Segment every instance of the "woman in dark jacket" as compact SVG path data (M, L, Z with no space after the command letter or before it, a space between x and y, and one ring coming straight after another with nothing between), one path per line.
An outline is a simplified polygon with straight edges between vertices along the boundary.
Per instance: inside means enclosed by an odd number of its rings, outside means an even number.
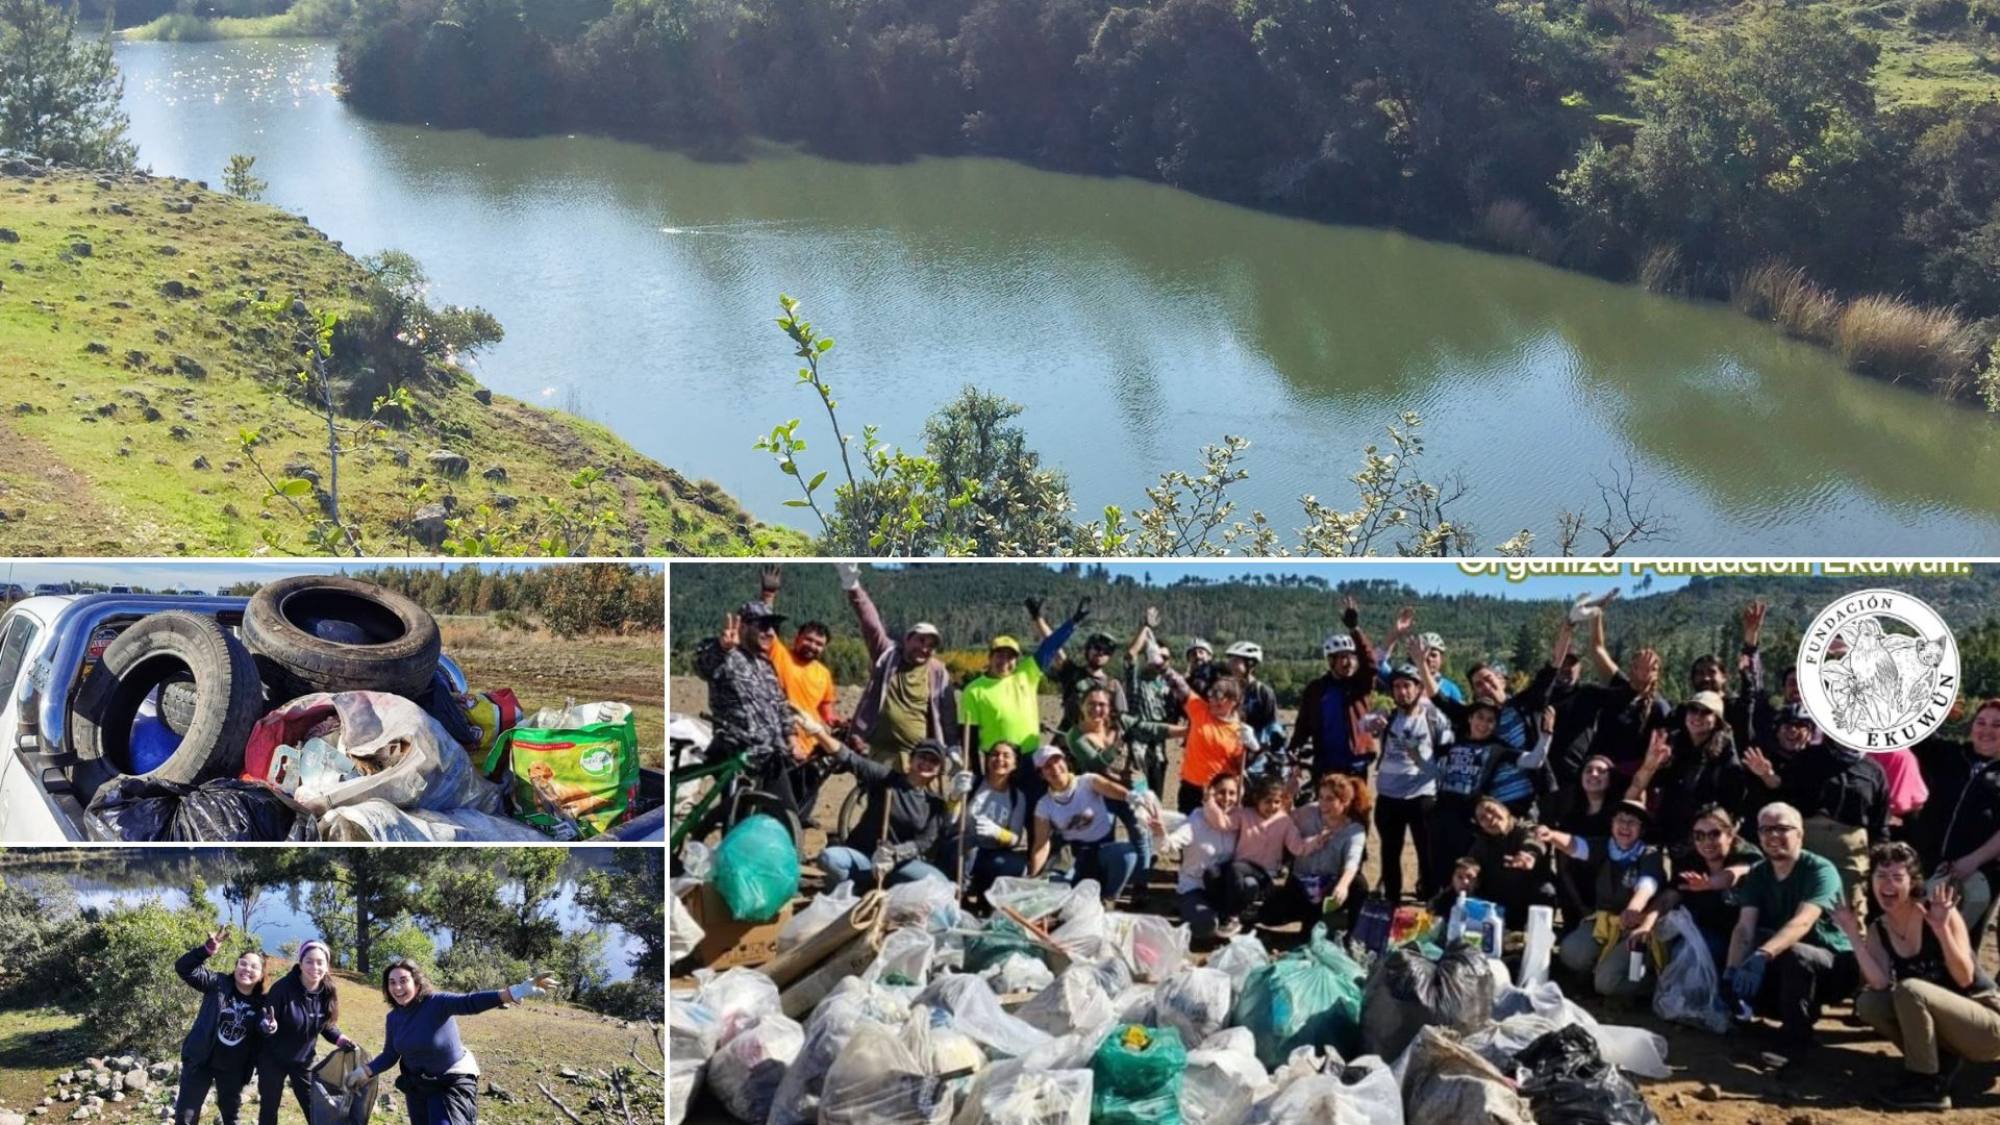
M291 971L269 988L262 1026L263 1035L257 1056L259 1102L258 1125L277 1125L284 1087L289 1083L302 1113L308 1118L309 1074L314 1058L316 1036L343 1049L355 1046L338 1028L339 1007L336 986L330 975L330 955L326 944L316 940L305 942Z
M242 1090L247 1085L266 997L265 966L262 953L250 949L238 955L233 973L226 976L203 967L228 937L229 927L225 925L207 940L178 959L174 970L188 985L204 994L197 1016L181 1047L182 1075L173 1118L175 1125L200 1125L203 1104L211 1087L215 1090L218 1110L225 1125L237 1125Z
M455 1017L516 1005L559 984L553 975L541 974L507 989L469 994L437 993L418 965L399 958L384 969L383 993L390 1006L386 1022L384 1050L377 1058L348 1074L349 1088L361 1086L383 1071L402 1064L396 1087L404 1093L410 1125L472 1125L477 1121L478 1061L461 1041Z

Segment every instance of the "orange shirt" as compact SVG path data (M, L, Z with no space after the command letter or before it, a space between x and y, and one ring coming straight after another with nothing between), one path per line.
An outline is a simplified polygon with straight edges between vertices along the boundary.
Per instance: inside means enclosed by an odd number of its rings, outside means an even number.
M822 662L800 663L781 639L774 641L771 649L772 663L781 686L792 704L830 725L834 719L835 690L830 669ZM795 734L795 742L802 753L810 751L818 745L815 738L801 730Z
M1189 727L1185 742L1181 772L1182 782L1204 788L1219 773L1228 772L1240 774L1244 766L1244 752L1236 718L1223 719L1213 715L1206 700L1192 695L1185 704Z

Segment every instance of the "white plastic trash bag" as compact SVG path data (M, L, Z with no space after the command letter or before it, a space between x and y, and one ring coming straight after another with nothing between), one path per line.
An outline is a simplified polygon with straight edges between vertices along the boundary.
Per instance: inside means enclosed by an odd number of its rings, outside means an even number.
M927 1034L928 1012L918 1007L906 1028L897 1029L871 1022L861 1023L826 1075L819 1119L820 1125L947 1125L952 1105L939 1080L929 1072L910 1042L919 1043L922 1056L930 1054Z
M1664 1019L1701 1028L1715 1034L1726 1034L1730 1028L1730 1021L1722 1003L1719 976L1707 946L1685 907L1677 907L1661 919L1657 937L1666 943L1668 955L1655 987L1653 1005L1655 1013Z
M1132 984L1110 998L1114 1022L1118 1024L1138 1024L1144 1026L1156 1026L1155 1009L1157 986L1149 984Z
M950 1026L964 1033L990 1052L1009 1057L1021 1056L1050 1041L1047 1033L1006 1012L987 983L979 977L967 974L946 974L938 977L918 996L916 1002L945 1009L950 1015Z
M985 894L986 902L995 907L1005 906L1029 921L1037 922L1060 911L1068 901L1073 891L1068 885L1045 879L1003 876L996 878Z
M694 919L681 900L680 895L669 895L669 907L670 911L669 934L670 963L679 961L693 952L705 937L705 932Z
M936 948L933 938L922 929L913 927L896 930L888 935L875 959L864 972L861 979L866 983L913 990L920 989L927 983Z
M739 1121L757 1123L766 1121L786 1072L802 1050L805 1036L803 1027L773 1008L750 1026L742 1028L721 1044L709 1063L706 1082L726 1110Z
M1462 1042L1503 1072L1511 1072L1514 1057L1529 1044L1543 1035L1559 1029L1561 1025L1543 1015L1529 1012L1508 1017L1463 1037Z
M1405 1120L1424 1124L1450 1122L1481 1122L1487 1125L1535 1125L1528 1105L1502 1073L1438 1025L1424 1025L1396 1062L1394 1076L1401 1090Z
M1254 1036L1246 1029L1230 1029L1204 1040L1201 1046L1188 1054L1182 1081L1179 1104L1184 1125L1242 1125L1247 1121L1254 1105L1272 1089L1270 1078L1255 1053ZM1240 1039L1229 1037L1235 1031L1243 1033Z
M314 720L314 713L329 713L339 722L338 749L363 767L365 776L321 788L302 785L294 796L298 804L318 817L331 809L379 799L403 809L447 810L465 808L493 814L503 813L500 787L481 776L473 767L470 757L438 722L411 700L382 692L314 693L286 702L259 721L259 729L270 723L285 730Z
M741 1030L756 1023L765 1013L780 1011L781 995L777 985L766 975L754 969L737 966L718 975L709 970L698 970L695 974L697 985L695 1000L714 1014L719 1022L717 1045L726 1043Z
M912 926L921 928L933 934L943 934L961 923L957 886L947 879L926 877L889 888L884 905L884 926L891 930Z
M852 882L843 882L830 891L816 896L781 927L776 938L776 953L782 955L805 943L827 926L851 912L858 901Z
M986 1125L1089 1125L1091 1101L1094 1085L1092 1071L1085 1069L1050 1071L1023 1071L987 1088L978 1106L978 1120Z
M1671 1074L1666 1063L1667 1041L1658 1034L1635 1027L1600 1024L1589 1012L1567 999L1555 981L1545 981L1530 989L1509 989L1495 997L1494 1014L1495 1019L1505 1019L1523 1012L1532 1012L1542 1016L1558 1027L1574 1023L1583 1025L1596 1041L1604 1060L1630 1073L1654 1079L1665 1079Z
M1118 915L1121 920L1129 919L1127 935L1121 946L1136 979L1141 981L1160 982L1172 975L1187 961L1191 940L1191 932L1187 926L1174 924L1167 919L1156 915Z
M890 1027L899 1027L911 1011L902 997L890 989L864 984L859 977L847 977L818 1005L807 1024L803 1046L785 1074L772 1102L766 1125L814 1125L818 1121L824 1081L835 1060L842 1054L858 1025L871 1022Z
M1113 1020L1117 1013L1096 974L1084 966L1073 966L1055 978L1053 983L1023 1005L1014 1013L1024 1022L1052 1036L1063 1035Z
M1021 954L1010 954L978 975L988 982L996 994L1003 995L1041 991L1054 981L1054 974L1038 959Z
M1270 962L1270 955L1259 939L1251 934L1242 934L1231 938L1225 946L1207 958L1206 967L1224 972L1231 979L1233 995L1240 993L1250 973Z
M702 1075L717 1042L719 1024L713 1012L695 1001L676 997L671 1000L668 1015L669 1039L669 1125L680 1125L699 1091Z
M1231 1008L1233 992L1229 976L1218 969L1199 967L1181 969L1161 983L1154 994L1153 1012L1157 1026L1172 1027L1178 1030L1184 1043L1199 1044L1227 1025Z
M386 800L372 799L331 809L319 818L319 832L323 840L346 842L415 843L498 842L549 843L552 837L523 822L470 808L434 811L402 809Z

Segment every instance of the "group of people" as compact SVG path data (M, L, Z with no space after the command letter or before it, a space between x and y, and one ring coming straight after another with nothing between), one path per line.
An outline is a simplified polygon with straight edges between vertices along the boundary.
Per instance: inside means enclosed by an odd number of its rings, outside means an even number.
M1809 1054L1822 1008L1853 999L1854 1014L1903 1048L1906 1077L1882 1098L1895 1107L1944 1108L1959 1063L2000 1059L2000 994L1976 962L2000 899L2000 699L1974 707L1968 742L1938 737L1884 754L1852 751L1821 735L1789 674L1776 701L1767 689L1760 645L1766 606L1745 607L1737 652L1692 660L1685 699L1668 699L1659 654L1640 646L1621 665L1607 639L1610 600L1580 602L1561 622L1547 662L1531 673L1475 662L1460 685L1447 676L1448 646L1403 608L1378 647L1350 596L1322 646L1327 670L1304 687L1288 731L1254 643L1238 642L1220 656L1200 637L1170 653L1150 608L1127 642L1094 631L1068 653L1091 614L1086 601L1054 628L1031 598L1032 650L1008 635L990 639L984 672L958 688L938 654L939 630L925 622L891 635L851 566L840 574L873 662L852 718L837 720L830 674L815 659L832 630L812 621L782 640L778 572L695 657L710 686L716 753L747 753L773 788L809 807L813 795L793 781L817 760L852 771L868 796L861 821L820 859L828 883L955 876L973 900L1003 874L1095 879L1107 902L1120 898L1161 852L1179 851L1175 904L1199 940L1228 937L1246 925L1319 921L1350 930L1371 893L1394 905L1410 896L1442 917L1464 896L1494 902L1517 931L1538 905L1562 918L1558 960L1602 995L1644 995L1671 950L1660 923L1681 907L1720 974L1734 1016L1775 1018L1775 1041L1758 1044L1752 1062L1782 1070ZM1038 698L1045 680L1060 689L1062 718L1045 731ZM1380 845L1380 887L1363 877L1371 827ZM1180 746L1172 814L1162 804L1173 744Z
M204 967L228 941L230 928L225 926L176 960L175 973L203 998L181 1047L181 1079L172 1114L175 1125L200 1125L211 1092L224 1125L238 1123L243 1091L254 1075L257 1084L259 1125L276 1125L287 1085L306 1120L320 1120L312 1108L316 1043L321 1039L344 1053L360 1050L340 1029L340 995L325 942L305 941L291 970L274 982L267 980L265 954L253 948L239 953L228 975ZM400 1065L399 1088L412 1125L473 1125L477 1120L479 1062L461 1041L455 1017L514 1005L556 986L556 978L545 973L506 989L467 995L436 991L418 964L397 958L382 973L382 993L389 1006L382 1054L346 1069L342 1084L351 1090Z

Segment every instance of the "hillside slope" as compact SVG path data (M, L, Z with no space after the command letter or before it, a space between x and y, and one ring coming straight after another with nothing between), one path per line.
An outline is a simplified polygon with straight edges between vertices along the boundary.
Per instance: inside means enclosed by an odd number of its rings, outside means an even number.
M39 169L28 162L0 161L0 554L245 554L261 549L307 551L307 522L279 501L240 449L239 432L262 431L256 459L276 478L292 464L326 473L326 423L293 389L298 360L284 329L260 318L251 302L294 295L316 309L348 314L362 307L368 276L362 265L302 218L176 179ZM689 479L639 453L599 424L485 392L458 368L443 367L413 391L412 418L340 461L341 509L360 521L370 554L403 553L410 545L401 531L424 504L444 504L456 515L488 506L498 521L521 526L544 498L566 498L577 470L596 466L622 526L594 544L602 554L719 554L780 552L798 545L795 533L761 526L714 483ZM465 457L464 471L447 476L429 458L439 450Z

